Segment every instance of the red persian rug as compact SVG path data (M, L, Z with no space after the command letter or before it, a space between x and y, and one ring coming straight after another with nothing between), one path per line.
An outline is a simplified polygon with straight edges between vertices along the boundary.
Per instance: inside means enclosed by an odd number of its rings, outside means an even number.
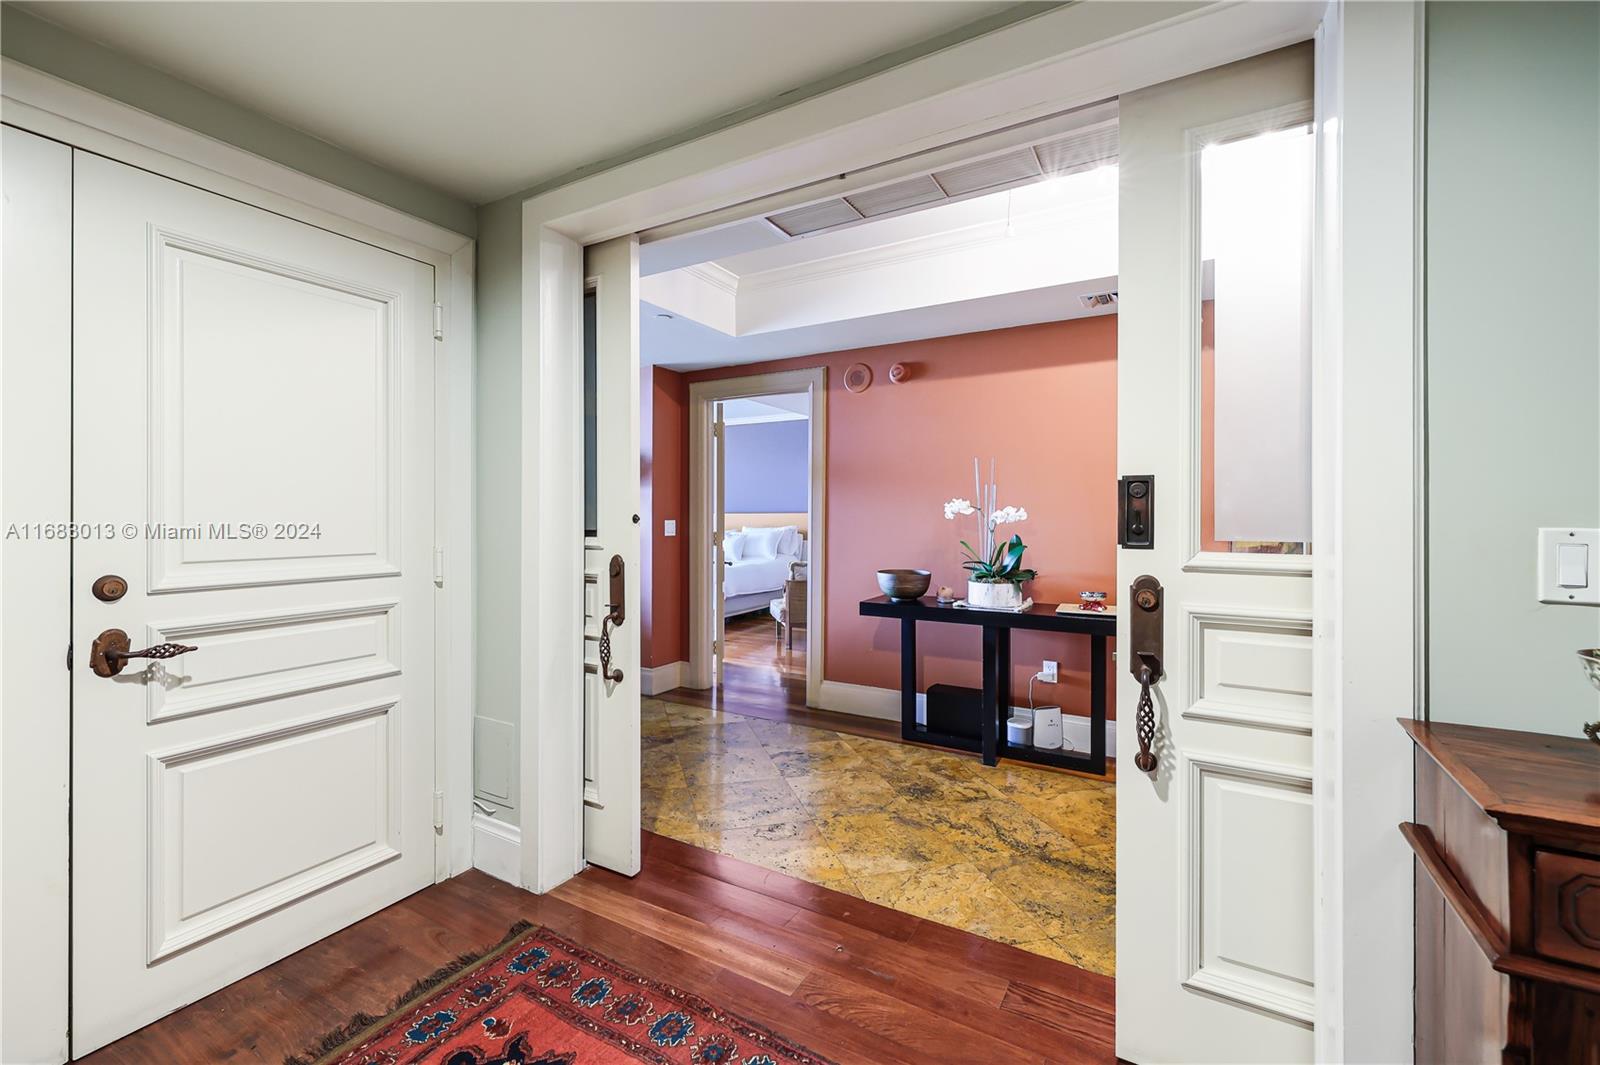
M287 1059L285 1065L399 1065L424 1061L441 1065L623 1065L640 1061L662 1065L831 1065L829 1061L742 1017L683 990L641 976L544 928L516 927L500 947L479 958L464 957L411 990L386 1017L359 1016L304 1055Z

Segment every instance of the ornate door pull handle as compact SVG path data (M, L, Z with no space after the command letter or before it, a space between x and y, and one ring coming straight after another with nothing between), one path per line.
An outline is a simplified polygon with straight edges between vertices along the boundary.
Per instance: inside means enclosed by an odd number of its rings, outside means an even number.
M90 655L90 665L93 672L100 677L111 677L120 674L130 659L140 658L162 660L198 650L196 646L173 643L163 643L139 650L131 650L129 637L122 629L105 629L93 642Z
M1128 668L1141 684L1136 721L1136 733L1140 749L1133 761L1141 772L1154 773L1160 763L1152 750L1156 729L1152 688L1164 675L1162 657L1164 649L1163 589L1158 579L1149 575L1142 575L1133 582L1130 592L1135 609L1130 619L1132 650Z

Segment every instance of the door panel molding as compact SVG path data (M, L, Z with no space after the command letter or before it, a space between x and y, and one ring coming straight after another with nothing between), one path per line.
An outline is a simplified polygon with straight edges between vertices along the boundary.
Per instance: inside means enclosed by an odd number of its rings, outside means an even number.
M400 856L400 730L392 726L401 706L393 699L304 717L275 727L239 733L222 740L153 753L148 756L151 834L149 856L149 963L154 963L350 877ZM301 863L257 884L207 904L184 860L228 845L240 849L240 861L261 854L262 837L245 825L249 813L266 807L259 794L242 795L225 810L189 777L217 764L277 755L282 760L301 747L303 773L285 765L275 772L312 816L298 817L297 839L339 827L332 819L362 814L347 795L333 795L333 787L363 767L348 755L359 753L360 746L346 742L323 759L325 764L311 771L304 756L313 743L358 738L358 730L371 731L372 804L367 821L345 826L359 841L316 859L276 852L272 858L301 859ZM210 839L191 838L197 822L205 823L216 834ZM309 789L319 780L330 794L318 796ZM210 810L190 810L189 802L211 806Z
M173 529L178 535L148 538L149 566L148 593L160 593L399 575L400 571L400 378L401 340L408 312L399 293L378 289L222 243L150 225L149 410L147 423L150 481L148 528ZM235 551L194 558L196 544L215 545L217 538L181 535L199 522L269 522L289 515L237 513L193 515L186 508L185 486L195 474L191 461L203 461L221 440L189 438L196 431L185 416L167 417L206 397L191 394L200 386L187 362L192 342L186 326L204 315L201 297L193 290L207 274L256 287L262 302L276 294L295 301L277 308L285 321L297 310L310 313L312 304L330 300L370 314L375 357L372 367L371 489L374 507L366 534L334 551L291 550L321 541L257 538L247 528ZM277 428L303 452L317 451L319 458L344 457L354 439L334 440L345 412L330 412L331 418ZM210 471L212 482L243 476L258 490L269 475L293 478L296 470L282 467L281 450L267 469ZM317 379L317 366L285 368L309 388ZM329 514L327 525L348 537L352 514ZM261 448L274 428L263 423L250 443ZM321 447L309 436L329 433ZM248 435L249 426L234 426L231 432ZM322 323L334 332L345 322ZM203 453L192 460L191 447ZM300 347L313 341L302 336Z
M399 602L391 600L339 604L281 613L253 613L201 620L157 622L146 625L146 644L171 642L203 644L207 653L185 663L187 668L201 670L201 679L170 691L164 684L150 684L146 691L147 721L153 723L397 675L401 668ZM227 664L226 656L244 657L229 671L215 675L213 666Z
M1188 644L1188 667L1182 717L1259 727L1311 735L1313 727L1312 676L1314 670L1311 614L1306 612L1184 605ZM1299 669L1292 663L1252 663L1247 660L1251 635L1261 637L1254 647L1278 657L1285 653L1304 657L1304 687L1283 684L1283 678L1242 675L1255 666ZM1231 635L1238 642L1230 648L1217 648L1213 635L1225 642Z
M1188 988L1312 1027L1315 1018L1310 909L1314 876L1311 857L1312 776L1309 770L1294 765L1243 759L1210 753L1180 753L1179 773L1189 796L1180 878L1183 887L1182 984ZM1304 853L1258 846L1266 838L1282 842L1286 833L1259 831L1260 825L1242 825L1239 838L1228 839L1224 803L1230 797L1239 802L1294 804L1305 808L1288 815L1305 821L1304 831L1288 838L1304 840ZM1283 960L1263 956L1303 933L1305 938L1298 973L1285 972ZM1282 913L1297 891L1306 902L1303 914L1292 906L1282 928L1260 929L1265 915ZM1281 886L1262 873L1278 862L1278 880L1304 880L1288 890L1267 890ZM1230 956L1228 944L1242 940L1259 952L1254 956ZM1231 887L1233 896L1260 888L1258 895L1243 899L1222 897ZM1285 865L1294 858L1304 858L1304 869L1297 872Z

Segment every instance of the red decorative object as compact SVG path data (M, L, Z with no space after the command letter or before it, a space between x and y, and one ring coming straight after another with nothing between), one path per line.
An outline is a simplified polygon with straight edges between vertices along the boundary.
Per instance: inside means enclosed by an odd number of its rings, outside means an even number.
M445 986L398 1010L316 1059L319 1065L400 1065L424 1061L441 1065L620 1065L642 1061L664 1065L827 1065L831 1063L763 1027L681 989L645 978L542 927L520 938L453 977Z
M904 382L909 377L909 367L904 363L900 362L896 362L889 367L888 376L890 382L896 384Z

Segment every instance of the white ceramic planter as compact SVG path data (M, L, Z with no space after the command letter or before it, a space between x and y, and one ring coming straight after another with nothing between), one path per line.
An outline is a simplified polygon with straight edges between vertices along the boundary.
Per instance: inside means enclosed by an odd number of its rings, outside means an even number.
M969 606L984 609L1017 609L1022 605L1024 598L1021 585L1010 582L983 582L969 579L968 584L967 601Z

